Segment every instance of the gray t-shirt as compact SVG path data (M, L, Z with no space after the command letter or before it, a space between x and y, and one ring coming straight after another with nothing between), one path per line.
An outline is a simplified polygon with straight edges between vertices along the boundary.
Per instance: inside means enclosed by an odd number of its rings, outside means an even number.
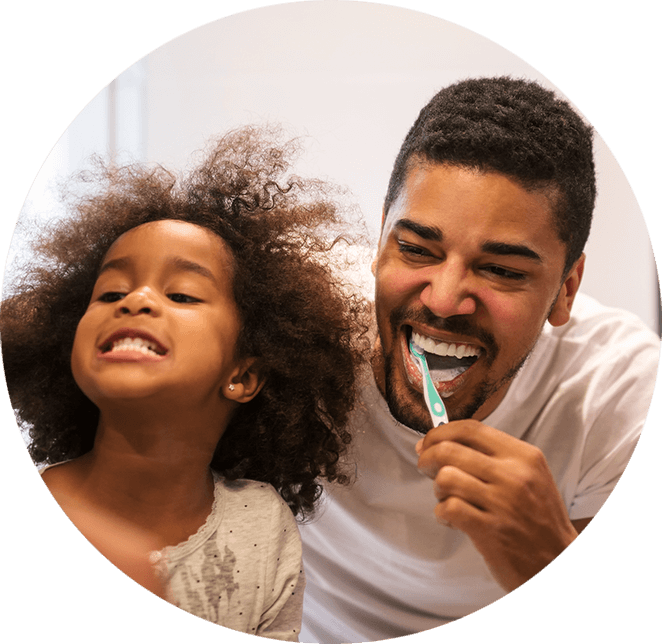
M300 628L305 579L301 561L302 556L301 543L296 523L289 507L270 485L248 480L229 482L216 477L214 506L204 525L185 542L154 553L150 556L168 585L167 600L188 612L207 620L238 631L280 640L297 641Z

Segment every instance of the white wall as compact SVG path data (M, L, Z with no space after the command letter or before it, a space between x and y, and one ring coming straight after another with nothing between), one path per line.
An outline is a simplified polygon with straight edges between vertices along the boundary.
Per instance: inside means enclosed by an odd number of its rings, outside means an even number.
M275 6L231 16L180 36L139 61L96 97L68 129L53 155L63 159L62 148L68 148L68 162L63 171L79 167L91 150L110 151L124 158L139 158L182 169L211 136L238 125L271 121L285 124L294 135L306 135L308 152L299 167L302 173L323 177L349 187L369 226L374 241L378 236L382 202L392 164L403 138L420 109L437 89L466 76L508 74L533 78L559 91L535 69L497 44L455 24L401 8L357 2L310 2ZM657 281L652 250L643 218L628 182L600 135L596 136L596 156L599 190L594 226L588 247L583 289L604 303L631 309L653 328L658 330ZM39 190L33 190L29 197L39 199ZM369 281L367 266L362 276Z

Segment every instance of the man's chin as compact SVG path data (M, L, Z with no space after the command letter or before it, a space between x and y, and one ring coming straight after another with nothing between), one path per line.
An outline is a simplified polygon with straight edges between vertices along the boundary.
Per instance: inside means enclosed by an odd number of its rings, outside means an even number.
M427 434L433 427L430 414L426 406L422 408L414 402L403 402L395 392L390 391L387 383L387 390L385 398L391 414L399 423L421 434ZM481 395L464 405L454 407L452 402L445 401L447 413L450 421L473 418L485 401L485 396Z
M430 414L425 404L423 394L414 389L409 381L399 382L394 373L391 362L386 360L385 385L383 393L391 414L398 422L422 434L426 434L432 427L432 422ZM454 400L453 396L445 397L444 401L447 413L450 421L472 418L491 395L494 388L484 381L469 401L464 403Z
M407 390L404 394L395 390L398 386L392 372L386 369L385 398L390 411L394 418L402 424L422 434L426 434L432 427L431 417L425 405L423 395L411 389L409 382L398 384ZM453 421L474 418L482 419L488 413L484 406L489 402L494 406L494 400L502 398L513 379L525 362L525 357L515 367L511 368L501 380L495 381L487 379L483 381L476 387L468 401L463 404L452 396L444 400L449 420ZM422 403L402 399L406 396L420 397Z
M403 425L423 435L432 429L432 423L427 410L423 413L412 404L401 404L393 400L392 396L387 395L386 400L390 412L394 419Z
M424 400L424 395L413 386L406 374L406 368L401 371L396 369L394 357L376 351L373 357L373 369L379 389L385 399L391 415L401 424L421 434L427 434L432 428L432 420ZM486 402L496 395L502 387L507 386L523 364L525 357L500 380L496 381L486 378L478 383L471 385L467 381L467 371L458 376L453 386L444 398L447 413L450 421L474 418ZM467 391L467 387L471 387L473 391ZM475 364L466 371L474 368Z

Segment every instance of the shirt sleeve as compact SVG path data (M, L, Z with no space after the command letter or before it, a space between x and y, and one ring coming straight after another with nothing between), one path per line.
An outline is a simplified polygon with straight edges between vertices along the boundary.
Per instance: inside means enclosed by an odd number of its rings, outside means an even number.
M256 634L261 636L284 641L298 641L301 624L305 583L305 575L303 570L301 541L295 519L286 503L278 496L272 507L271 535L270 550L266 570L267 598L259 627Z
M575 497L569 510L570 519L593 517L603 504L619 480L632 455L645 422L655 383L659 356L659 344L647 335L642 338L635 335L624 346L624 350L611 360L606 360L604 366L592 379L587 389L586 395L585 422L588 429L581 466L581 475Z

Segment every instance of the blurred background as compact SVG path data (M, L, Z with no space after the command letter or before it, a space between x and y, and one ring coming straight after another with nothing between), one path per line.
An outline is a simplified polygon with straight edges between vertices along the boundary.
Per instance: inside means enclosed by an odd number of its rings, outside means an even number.
M347 188L364 217L373 243L378 239L382 204L392 164L402 141L422 106L442 87L464 77L507 74L534 79L564 95L532 67L502 47L458 25L402 8L359 2L308 2L271 6L230 16L179 36L138 61L102 90L71 123L49 156L29 194L21 216L31 220L62 215L57 200L57 187L63 178L83 168L92 152L119 163L132 161L155 162L180 171L212 136L241 125L279 123L293 136L302 136L306 152L295 169L303 175L323 178ZM595 145L598 180L598 198L582 289L605 304L626 308L638 314L652 329L660 330L657 272L645 223L629 184L598 132ZM371 294L370 257L360 253L356 266L359 281ZM21 239L12 242L11 258L22 252Z

